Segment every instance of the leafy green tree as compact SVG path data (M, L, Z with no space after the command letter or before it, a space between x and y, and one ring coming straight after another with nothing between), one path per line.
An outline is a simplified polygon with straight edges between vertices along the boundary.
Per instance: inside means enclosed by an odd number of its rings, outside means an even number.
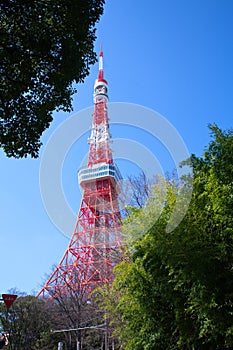
M29 350L44 349L56 349L57 345L56 338L51 336L50 331L54 323L55 315L55 307L51 303L47 303L32 296L19 296L8 311L3 303L0 306L0 321L4 330L8 332L10 335L8 348L12 350L18 350L25 349Z
M7 156L20 157L32 156L37 157L41 143L40 137L45 129L49 127L52 120L52 111L57 110L71 111L71 98L75 91L72 82L82 82L89 72L89 67L97 60L93 48L95 38L95 25L103 12L104 0L2 0L0 7L0 33L1 37L0 48L0 145L4 150Z
M222 131L215 125L210 126L212 139L209 145L205 150L204 156L200 158L193 156L192 160L194 173L192 201L182 222L171 232L166 229L175 205L179 199L183 187L190 186L189 181L185 181L181 187L174 182L163 180L154 189L154 194L143 209L133 211L131 216L126 220L125 229L130 237L126 260L116 267L116 279L110 292L106 293L104 307L109 311L124 349L144 349L148 350L161 349L206 349L211 350L220 347L232 346L233 342L233 220L232 212L233 202L233 130ZM153 226L148 229L148 219L154 216ZM161 210L161 202L163 192L164 196ZM176 205L180 211L183 207Z
M23 349L32 350L57 350L58 342L63 342L63 350L73 350L77 348L77 341L79 341L80 347L84 350L96 350L101 348L104 343L104 331L95 326L103 324L103 316L104 312L98 309L94 302L90 303L85 300L80 299L80 294L72 288L69 293L64 295L57 290L57 296L53 299L44 300L31 296L19 296L8 310L4 304L0 304L0 323L2 331L10 333L8 350L19 350ZM18 296L21 293L17 292Z

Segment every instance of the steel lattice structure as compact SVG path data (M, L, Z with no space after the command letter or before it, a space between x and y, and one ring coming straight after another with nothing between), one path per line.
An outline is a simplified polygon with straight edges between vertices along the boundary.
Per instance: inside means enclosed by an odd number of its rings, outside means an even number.
M121 179L121 176L117 167L114 163L110 146L110 141L109 122L107 109L108 95L108 82L104 79L103 60L103 54L101 48L99 59L99 66L98 77L95 82L94 87L94 109L92 126L89 141L90 146L87 167L80 169L78 175L79 183L83 190L83 194L75 228L67 249L64 254L60 262L43 287L36 296L43 297L56 297L57 294L66 294L70 288L74 288L82 295L88 296L95 287L105 283L111 283L113 279L113 268L120 256L120 248L122 244L121 229L121 220L118 199L119 188L118 184Z

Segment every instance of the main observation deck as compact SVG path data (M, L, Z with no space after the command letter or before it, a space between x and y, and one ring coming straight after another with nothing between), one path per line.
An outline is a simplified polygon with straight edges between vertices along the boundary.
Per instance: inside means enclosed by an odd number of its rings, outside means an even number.
M109 177L115 180L117 183L122 180L122 177L118 168L115 164L108 164L104 163L106 164L101 164L95 165L91 167L83 167L79 169L78 174L78 181L81 186L85 181L85 183L90 182L94 180L100 179L109 178Z

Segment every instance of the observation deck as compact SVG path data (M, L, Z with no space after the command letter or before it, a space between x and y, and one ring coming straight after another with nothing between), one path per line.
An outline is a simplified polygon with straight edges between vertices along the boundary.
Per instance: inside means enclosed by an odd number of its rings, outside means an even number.
M111 178L118 182L122 180L122 177L118 168L115 164L109 164L103 163L105 164L100 164L94 165L91 167L83 167L79 169L78 174L78 181L81 187L83 183L91 182L94 180L107 178Z

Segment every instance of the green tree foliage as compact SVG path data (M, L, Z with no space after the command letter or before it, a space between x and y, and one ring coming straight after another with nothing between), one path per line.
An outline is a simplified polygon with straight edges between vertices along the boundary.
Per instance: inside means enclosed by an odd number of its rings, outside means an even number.
M19 350L23 349L32 350L41 349L52 350L57 348L58 339L51 335L50 330L54 324L54 320L56 320L55 306L50 303L47 303L32 296L19 296L8 311L3 303L0 306L0 322L4 330L10 333L8 349L11 350Z
M62 341L64 350L72 350L77 348L77 339L80 345L83 350L96 350L102 348L104 343L104 332L102 328L98 330L98 325L103 324L103 316L104 312L96 308L95 304L82 301L73 293L65 297L60 294L56 299L43 300L32 296L19 296L9 309L2 303L0 306L0 322L1 330L10 334L9 339L9 344L7 349L12 350L19 350L23 349L30 350L56 350L58 346L58 342Z
M75 91L72 85L73 82L81 82L88 74L90 66L97 60L93 48L95 38L95 24L99 19L103 11L104 0L2 0L0 7L0 33L1 37L0 44L0 145L4 150L7 156L22 157L29 155L37 157L41 143L40 136L49 125L52 120L52 111L57 110L71 111L71 98Z
M209 145L205 150L204 156L200 158L193 156L192 160L194 173L192 201L182 222L170 233L166 228L181 189L175 182L163 180L154 188L154 195L147 203L145 208L134 210L125 225L126 234L130 233L129 248L126 260L116 267L116 279L110 292L105 295L105 307L109 312L124 349L128 350L201 349L216 349L217 347L232 346L233 342L233 220L232 212L233 204L233 130L223 131L214 125L210 127L212 139ZM154 216L153 227L148 228L148 219ZM189 186L189 182L184 182L182 186Z

